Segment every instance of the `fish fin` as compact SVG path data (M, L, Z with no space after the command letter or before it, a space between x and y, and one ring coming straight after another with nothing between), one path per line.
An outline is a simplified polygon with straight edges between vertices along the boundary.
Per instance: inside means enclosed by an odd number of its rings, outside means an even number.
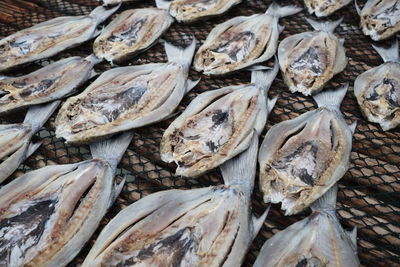
M355 246L357 246L357 227L354 227L352 230L348 231L346 231L348 235L350 238L350 239L354 245Z
M235 185L241 187L242 191L250 195L253 189L254 185L254 180L256 171L256 167L258 147L258 134L256 130L254 130L250 144L248 148L243 152L237 156L221 165L220 168L225 185Z
M118 164L130 143L133 136L133 132L124 132L126 133L119 134L109 139L103 141L97 142L90 144L90 148L93 158L100 158L108 161L113 169L115 170Z
M264 90L267 95L268 91L277 74L279 70L279 64L277 59L275 56L275 61L274 66L271 70L267 71L256 70L252 71L251 80L252 84L253 83L260 88Z
M32 106L28 110L24 120L24 123L30 124L32 127L32 135L39 131L40 129L45 123L57 108L61 101L55 101L50 103Z
M338 185L334 184L328 191L313 203L311 205L311 209L314 211L320 211L325 210L332 211L336 210L336 203L337 197Z
M325 31L323 32L333 33L335 29L339 26L343 19L344 18L341 18L335 21L328 21L320 22L309 18L305 18L308 23L316 30Z
M316 102L317 102L319 108L320 107L324 107L339 111L340 111L340 106L347 92L349 84L347 83L343 85L339 88L340 89L323 91L314 96L313 97Z
M267 66L259 65L252 65L254 66L247 67L245 70L251 71L264 70L269 70L273 69Z
M356 120L355 122L351 123L349 126L350 129L353 135L354 135L357 125L357 124Z
M271 206L270 204L261 216L257 218L253 215L252 217L253 229L253 237L255 237L258 233L263 225L268 214Z
M302 8L292 5L285 6L281 6L274 1L269 7L265 13L279 18L288 16L293 15L303 10L302 9Z
M85 59L85 60L90 62L94 65L95 65L103 61L103 59L99 58L94 54L92 54L88 56Z
M98 72L94 71L96 70L91 70L89 78L90 79L94 77L99 75L100 74L102 73Z
M196 46L196 39L193 35L191 44L185 48L180 48L182 47L175 46L167 42L165 42L165 48L168 60L168 61L173 62L175 62L181 64L185 67L186 71L187 69L188 71L192 61Z
M399 47L398 42L399 41L395 40L391 47L387 48L380 47L373 45L372 46L382 58L384 61L385 62L389 61L400 62L399 53Z
M112 196L110 199L109 207L111 207L116 200L117 198L120 194L123 188L126 181L126 180L125 176L119 184L118 185L116 181L114 184Z
M38 142L36 143L30 143L27 149L25 159L29 157L41 146L42 142Z
M172 1L161 0L157 0L155 1L156 3L157 8L169 10L170 4L171 6Z
M201 78L197 80L192 81L194 80L191 80L189 78L186 82L186 89L185 94L189 92L200 82Z
M279 33L282 33L284 31L285 27L286 26L278 24L278 29Z
M267 102L268 114L272 111L276 103L278 98L276 97L275 97L271 99L267 98Z
M99 6L94 9L89 15L89 16L94 18L96 19L96 23L99 24L106 20L106 19L118 10L121 5L121 3L119 3L119 4L110 8L106 8L105 6Z
M358 4L357 0L355 0L355 4L356 10L359 16L360 14L361 16L361 9L359 5Z
M344 45L345 41L345 38L340 38L338 39L341 44Z

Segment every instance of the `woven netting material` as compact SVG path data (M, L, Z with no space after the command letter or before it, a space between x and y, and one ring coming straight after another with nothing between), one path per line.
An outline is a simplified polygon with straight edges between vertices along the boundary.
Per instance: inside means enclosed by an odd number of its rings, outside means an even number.
M358 229L358 253L363 266L392 266L400 263L400 173L400 128L385 133L378 125L365 121L360 111L353 93L353 83L357 75L383 62L372 48L370 39L362 35L358 26L359 19L352 3L330 17L330 19L345 18L335 32L341 38L345 38L346 53L349 58L349 64L343 72L334 77L327 87L336 87L346 82L351 84L341 108L347 123L357 121L358 125L354 136L351 157L351 167L339 183L337 212L341 222L346 229L350 229L355 225ZM173 119L136 130L132 142L119 165L117 177L127 177L127 182L117 200L105 217L95 235L70 266L77 266L84 258L102 227L123 208L148 194L170 188L188 189L220 184L222 180L218 169L195 180L174 176L175 165L160 161L159 144L164 131ZM94 0L0 0L0 37L4 37L19 30L58 16L87 14L100 3ZM54 115L35 138L42 140L43 144L10 179L17 177L30 170L53 164L75 163L92 157L87 146L66 145L63 140L54 136ZM247 0L232 9L225 15L189 25L175 23L163 37L167 41L180 45L188 44L191 34L197 38L199 47L214 26L236 16L263 13L272 2L269 0ZM312 98L288 92L279 74L271 88L269 95L278 98L277 104L270 115L262 136L273 125L284 120L291 119L317 107ZM264 242L274 234L308 215L309 210L295 216L285 217L277 204L273 205L265 223L246 256L244 266L251 266ZM248 83L250 79L250 72L244 71L222 77L211 78L191 70L190 79L202 79L198 86L184 98L178 110L183 110L195 96L202 92L227 86ZM86 56L92 53L92 40L80 46L61 53L54 57L33 63L6 74L14 76L30 72L49 62L70 56ZM312 30L303 18L309 15L304 11L297 15L285 18L279 22L286 26L279 40L297 33ZM158 44L125 64L144 64L154 62L166 62L166 56L162 45ZM260 215L267 206L262 200L256 181L256 186L253 198L253 210ZM124 4L118 13L125 9L154 6L153 1L136 1ZM22 121L24 116L22 112L4 121ZM100 72L110 68L110 64L102 63L95 67ZM302 6L301 1L278 1L285 5L292 3ZM380 43L389 46L392 40ZM84 89L89 83L79 89Z

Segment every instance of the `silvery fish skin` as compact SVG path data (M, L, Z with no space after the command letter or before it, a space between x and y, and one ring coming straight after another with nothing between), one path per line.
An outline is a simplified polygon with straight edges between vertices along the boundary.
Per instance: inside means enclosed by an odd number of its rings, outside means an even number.
M76 256L95 231L102 218L122 188L123 182L118 185L114 183L113 177L116 165L131 140L132 134L128 134L116 139L91 146L95 159L72 164L48 166L28 173L11 182L0 189L0 235L1 239L0 248L0 266L64 266Z
M218 186L189 190L168 190L152 194L141 199L124 209L105 226L81 267L113 266L240 266L251 243L264 222L267 212L258 219L252 218L250 197L253 189L256 164L258 137L254 134L249 149L238 157L224 164L221 169L226 184Z
M310 216L290 226L284 230L276 234L265 243L261 249L260 253L255 262L254 267L284 267L288 266L292 267L296 266L319 267L336 267L340 266L353 267L361 266L357 254L357 235L356 228L352 231L347 231L343 229L335 213L337 187L336 185L312 205L313 212Z
M189 23L192 22L209 17L223 14L227 11L232 7L242 2L243 0L185 0L175 0L171 1L163 0L155 0L159 5L164 7L169 10L170 14L179 22Z
M373 46L384 60L383 64L377 67L372 68L357 77L354 84L354 93L360 106L362 112L367 119L372 122L379 123L383 130L387 131L400 125L400 62L398 41L396 41L389 49Z
M277 61L273 70L267 71L253 70L251 84L227 87L203 93L196 97L185 110L166 130L161 141L160 149L161 159L166 162L175 162L178 167L175 174L191 177L196 177L218 166L241 152L248 147L254 129L259 133L263 130L269 113L277 100L267 100L267 93L279 69Z
M257 14L250 16L242 16L231 19L223 23L218 25L212 30L203 44L196 53L194 61L194 67L197 71L201 71L208 75L219 75L242 69L269 59L275 54L278 43L279 34L284 28L278 24L279 18L297 13L302 9L294 6L288 6L282 7L274 2L268 9L265 14Z
M135 9L127 10L118 15L102 32L100 36L94 41L93 49L96 56L111 62L120 62L127 59L140 52L148 48L157 41L160 36L168 29L173 22L173 18L169 14L167 10L156 8L144 8L140 9Z
M322 90L326 83L335 75L344 70L348 62L343 45L343 40L339 40L333 33L334 29L340 24L341 20L329 22L319 22L308 19L307 20L315 30L314 32L307 32L296 34L286 38L279 44L278 51L278 56L283 77L286 84L291 92L300 92L305 95L309 95L317 93Z
M397 0L370 0L366 3L362 9L358 5L356 0L355 1L357 11L360 16L361 20L361 27L364 34L371 37L372 40L377 41L389 38L390 37L400 31L400 2Z
M0 40L0 72L15 66L52 56L64 50L78 45L98 35L97 26L115 12L119 7L119 5L108 10L101 6L93 10L89 15L83 16L72 16L55 18L45 22L40 23L32 27L20 31Z
M7 113L14 110L33 105L47 103L64 97L72 93L82 84L94 75L93 66L99 61L93 55L86 58L76 57L66 58L53 63L27 75L16 77L6 77L0 80L0 92L5 95L0 97L0 113Z
M285 215L292 215L302 211L320 197L340 179L341 179L348 169L353 135L356 125L347 126L340 112L340 104L346 93L348 84L335 91L327 91L314 96L319 108L308 112L294 119L284 121L273 126L267 133L261 146L259 154L260 176L260 188L264 195L264 202L282 203L281 208L286 211Z
M7 179L18 167L26 159L32 154L33 154L42 143L32 143L31 140L32 136L36 134L58 106L61 102L57 101L49 104L31 107L28 111L23 123L15 124L0 124L0 162L0 183Z
M62 107L56 119L56 135L65 139L69 142L81 143L103 138L109 135L119 132L148 125L162 120L169 116L176 108L185 94L198 83L187 80L189 68L195 48L195 39L190 46L184 49L166 43L165 46L169 62L116 68L105 72L84 91L79 95L69 98Z
M314 13L317 17L323 17L331 15L333 13L339 9L347 5L352 1L350 0L304 0L304 2L306 6L309 13L312 14Z

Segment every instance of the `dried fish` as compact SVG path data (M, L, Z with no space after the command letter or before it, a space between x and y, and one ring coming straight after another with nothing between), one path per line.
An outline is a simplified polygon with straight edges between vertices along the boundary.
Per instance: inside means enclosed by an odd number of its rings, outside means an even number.
M209 17L223 14L227 11L232 7L242 2L244 0L171 0L173 1L165 0L156 0L157 5L169 10L170 13L177 21L187 23L192 22Z
M195 39L191 45L184 49L165 43L165 47L169 62L116 68L105 72L82 93L67 100L62 107L56 119L56 136L65 138L69 142L89 142L119 132L148 125L162 120L169 116L176 108L185 94L198 83L187 80L189 68L191 63L195 47Z
M100 33L96 28L101 23L116 11L120 7L117 6L107 10L105 7L101 6L93 10L89 15L83 16L68 16L55 18L45 22L40 23L32 27L20 31L0 40L0 72L15 66L52 56L68 48L73 47L90 39L96 36Z
M118 15L102 32L100 36L94 41L93 49L96 56L111 62L120 62L127 59L136 54L148 48L157 41L160 36L168 29L173 22L173 18L169 14L167 10L156 8L143 8L139 9L133 9L127 10Z
M76 256L95 231L102 218L117 196L122 188L123 182L117 185L113 178L117 164L131 140L133 134L124 134L118 138L100 143L92 144L91 148L94 159L72 164L48 166L28 173L13 181L0 189L0 266L64 266Z
M355 228L351 231L347 231L343 229L335 213L337 189L337 184L327 192L327 193L314 203L312 207L313 213L308 217L290 226L284 230L276 234L265 243L261 249L260 253L255 262L254 267L262 267L305 266L324 266L328 267L339 266L354 267L361 266L357 254L357 233Z
M400 65L399 48L397 39L389 49L373 46L383 59L385 63L377 67L375 67L363 73L356 78L354 85L354 93L360 106L361 110L366 118L372 122L379 123L383 130L387 131L400 125Z
M278 56L282 73L284 80L291 92L300 92L306 95L314 94L322 90L326 83L335 75L345 69L348 59L347 59L343 45L344 40L339 40L333 33L334 29L339 25L342 20L326 22L318 22L310 19L306 19L316 31L312 32L306 32L293 35L284 39L280 44L278 48Z
M356 8L361 20L361 27L364 34L369 36L375 41L386 39L400 31L400 2L397 0L370 0L366 3L362 9L358 5L356 0L355 1Z
M304 0L304 2L306 6L309 13L311 14L315 13L316 16L319 17L329 16L330 15L339 9L347 5L352 1L350 0Z
M188 190L168 190L152 194L141 199L124 209L105 226L84 262L82 267L111 266L158 266L162 264L166 266L240 266L248 248L264 222L267 212L257 220L251 216L251 201L250 197L253 189L258 145L257 134L253 134L250 149L225 164L221 168L226 185Z
M276 99L266 101L267 93L279 69L277 61L273 70L267 71L253 70L252 75L252 83L247 85L231 86L203 93L196 97L185 110L166 130L161 141L161 159L166 162L175 162L178 166L175 174L191 177L196 177L218 166L241 152L248 147L254 129L260 133L264 128L268 114L274 106Z
M49 104L35 106L30 108L27 113L23 123L15 124L0 124L0 160L2 160L0 167L0 184L11 175L25 159L26 159L37 150L41 143L32 143L31 140L32 136L36 134L56 109L60 103L58 100Z
M71 57L57 61L25 76L15 77L5 77L0 80L0 92L4 95L0 97L0 113L6 113L21 108L33 105L45 103L59 99L74 93L77 87L81 85L95 74L93 66L100 61L92 55L86 58L76 57Z
M352 136L356 127L355 123L349 126L345 122L340 112L340 104L346 93L348 84L335 91L327 91L314 96L319 108L308 112L294 119L281 122L275 125L268 131L262 144L259 153L260 175L260 187L264 195L264 202L282 203L281 208L286 211L286 215L295 214L303 210L320 197L340 179L346 172L349 166L349 161L352 144Z
M242 16L231 19L217 26L212 30L204 43L196 53L194 61L194 68L198 71L202 71L206 74L219 75L242 69L269 59L275 54L278 43L279 34L284 28L278 24L279 18L297 13L302 9L294 6L288 6L282 7L273 2L265 14L257 14L250 16Z

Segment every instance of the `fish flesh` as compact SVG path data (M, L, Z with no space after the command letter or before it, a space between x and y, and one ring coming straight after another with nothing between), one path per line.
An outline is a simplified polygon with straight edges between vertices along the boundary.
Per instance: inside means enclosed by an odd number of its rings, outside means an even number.
M360 24L363 32L365 35L370 36L372 40L377 41L383 40L388 38L394 35L400 31L400 0L368 0L362 9L358 5L356 0L355 3L357 11L360 16L361 20Z
M356 124L347 125L340 112L340 105L347 91L348 84L335 91L326 91L313 96L320 108L305 113L294 119L284 121L273 126L267 133L261 146L259 154L260 176L260 188L263 193L265 202L282 203L281 207L287 215L299 213L320 197L340 179L344 176L349 167L352 144L352 136L355 130Z
M343 229L335 213L337 189L337 184L312 205L313 212L310 216L290 226L284 230L275 234L274 236L265 242L255 262L254 267L262 267L307 266L320 267L324 266L329 267L339 266L354 267L361 266L357 254L357 231L355 227L352 231L347 231Z
M167 10L158 8L142 8L140 9L133 9L127 10L118 15L102 32L99 37L95 40L93 47L93 51L98 58L106 59L108 61L118 63L130 58L130 57L147 49L156 42L161 35L170 27L174 20L169 14Z
M278 43L279 34L284 28L278 24L279 18L295 14L302 10L295 6L280 6L273 2L264 14L257 14L250 16L244 16L236 17L216 26L210 33L205 41L196 53L194 61L194 68L208 75L220 75L248 67L257 63L263 62L271 58L275 54Z
M4 71L16 66L52 56L64 50L78 45L96 36L100 33L96 27L114 13L120 7L118 6L108 9L102 6L93 10L89 15L81 16L72 16L58 17L45 22L39 23L32 27L20 31L0 40L0 71Z
M286 84L291 92L300 92L306 95L315 94L322 90L326 83L336 74L344 70L348 61L343 44L344 40L338 39L333 33L334 29L339 25L342 20L323 22L318 22L310 19L306 19L316 31L310 32L306 32L293 35L286 38L281 42L278 48L278 56L282 75Z
M95 231L102 218L121 190L124 183L116 184L113 178L116 166L130 142L132 137L131 133L122 135L114 139L90 145L94 159L72 164L47 166L30 172L9 183L0 189L0 266L65 266L76 256Z
M31 155L32 155L41 144L41 143L35 143L31 142L31 138L36 134L56 109L60 103L59 101L52 102L52 103L34 106L29 109L23 122L24 123L10 124L0 124L0 162L0 183L7 179L19 166L24 161Z
M151 124L167 118L179 104L184 95L194 87L198 81L194 82L187 79L190 66L194 52L196 39L193 39L192 43L184 49L165 42L165 47L168 59L168 63L157 63L135 66L115 68L105 72L80 94L68 99L61 108L56 120L56 136L64 138L68 142L80 143L87 142L103 138L115 133Z
M251 194L253 189L258 145L258 135L254 133L249 149L237 157L222 165L221 170L225 185L188 190L169 190L155 193L141 199L124 209L111 220L103 229L81 267L113 266L240 266L251 243L264 222L267 212L257 219L251 213Z
M352 1L350 0L304 0L305 6L307 7L308 13L313 14L314 14L318 17L323 17L331 15L333 13L338 10L347 5Z
M169 9L169 13L179 22L188 23L213 16L221 15L226 12L235 5L240 3L244 0L174 0L170 1L166 0L156 0L157 5L161 6L166 9Z
M400 125L400 62L398 41L396 40L391 47L387 49L380 47L373 46L379 54L383 58L384 62L382 65L373 68L363 73L357 77L354 83L354 93L362 112L367 119L372 122L379 123L383 130L387 131Z
M0 114L4 113L8 113L24 107L45 103L60 99L73 93L81 85L96 74L93 69L94 65L100 61L92 55L86 58L78 57L71 57L57 61L27 75L16 77L3 77L0 81Z
M175 162L178 166L175 174L190 177L196 177L218 166L241 152L248 147L254 128L259 134L263 130L269 113L277 100L267 100L267 93L279 69L278 63L276 61L274 68L269 71L256 70L252 71L252 83L238 86L231 86L203 93L196 97L185 110L166 130L161 141L160 149L161 159L166 162Z

